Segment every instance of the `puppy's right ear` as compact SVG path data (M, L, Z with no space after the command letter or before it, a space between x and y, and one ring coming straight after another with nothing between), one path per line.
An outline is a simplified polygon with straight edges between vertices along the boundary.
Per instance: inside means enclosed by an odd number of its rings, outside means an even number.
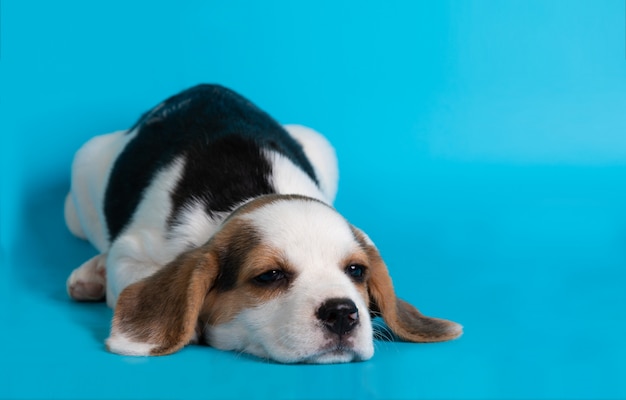
M166 266L152 275L125 288L120 295L115 308L110 337L106 341L107 347L110 351L118 354L147 356L169 354L177 351L193 340L198 317L208 291L218 275L218 259L209 242L207 245L183 254Z
M429 317L422 314L412 305L396 297L391 278L386 265L382 259L378 250L366 234L353 226L355 236L368 255L371 266L371 273L368 282L368 290L370 297L370 310L381 315L390 330L401 339L412 342L435 342L455 339L462 334L462 326L454 322L443 319Z

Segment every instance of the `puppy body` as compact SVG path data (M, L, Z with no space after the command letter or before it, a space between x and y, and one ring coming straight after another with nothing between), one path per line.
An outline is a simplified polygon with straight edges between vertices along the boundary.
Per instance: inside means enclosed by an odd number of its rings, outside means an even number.
M426 318L406 303L396 299L385 265L368 237L343 219L331 206L337 190L338 171L334 149L322 135L306 127L291 125L283 127L243 97L218 85L200 85L172 97L145 114L133 128L93 138L77 152L72 168L72 185L64 210L69 231L90 241L100 253L74 271L68 280L69 295L77 300L105 300L116 310L108 348L117 353L143 355L170 353L191 342L205 342L217 348L241 351L283 362L340 362L369 359L373 353L370 312L381 312L391 329L406 340L423 341L447 340L462 332L456 323Z
M278 193L302 194L332 204L337 190L338 171L334 150L322 135L303 126L289 125L282 128L267 115L230 90L218 86L202 85L172 97L145 114L133 128L93 138L77 152L72 168L72 188L66 200L65 214L68 227L75 235L88 239L106 258L108 281L106 297L109 305L114 308L118 294L128 285L152 273L172 260L182 251L202 245L215 233L222 220L241 204L265 194ZM215 126L218 119L225 128ZM308 170L295 166L299 162ZM245 113L246 119L238 118ZM103 296L95 292L94 297Z

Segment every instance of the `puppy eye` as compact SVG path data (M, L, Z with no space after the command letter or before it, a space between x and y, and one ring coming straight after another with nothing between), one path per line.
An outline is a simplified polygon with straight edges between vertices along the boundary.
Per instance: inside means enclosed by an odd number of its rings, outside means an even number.
M271 270L263 273L254 278L255 282L262 285L268 285L277 282L286 278L285 272L275 269L277 270Z
M356 281L358 282L362 282L364 278L366 269L367 268L362 265L356 264L350 264L345 270L346 274L347 274Z

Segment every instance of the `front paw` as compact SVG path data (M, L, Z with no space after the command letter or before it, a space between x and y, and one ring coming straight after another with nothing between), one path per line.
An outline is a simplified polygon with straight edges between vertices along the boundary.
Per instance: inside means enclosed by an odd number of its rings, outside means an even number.
M104 301L106 292L106 274L105 263L106 255L101 254L94 257L86 262L78 268L73 271L67 281L67 291L70 297L77 301Z

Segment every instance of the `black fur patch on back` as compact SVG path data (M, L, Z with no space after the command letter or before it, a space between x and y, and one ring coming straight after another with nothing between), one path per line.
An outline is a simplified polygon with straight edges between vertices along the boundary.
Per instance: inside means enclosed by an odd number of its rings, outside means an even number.
M173 210L167 221L173 225L181 209L190 201L200 201L209 215L218 212L229 212L237 204L254 197L275 192L270 182L271 166L261 149L270 149L284 155L305 172L314 182L318 183L312 166L306 157L301 146L272 118L249 101L229 89L216 85L199 85L170 98L142 116L130 131L137 130L136 135L127 145L114 164L105 194L104 209L111 242L115 239L129 223L151 181L159 171L168 166L177 158L182 156L185 161L183 175L172 194Z

